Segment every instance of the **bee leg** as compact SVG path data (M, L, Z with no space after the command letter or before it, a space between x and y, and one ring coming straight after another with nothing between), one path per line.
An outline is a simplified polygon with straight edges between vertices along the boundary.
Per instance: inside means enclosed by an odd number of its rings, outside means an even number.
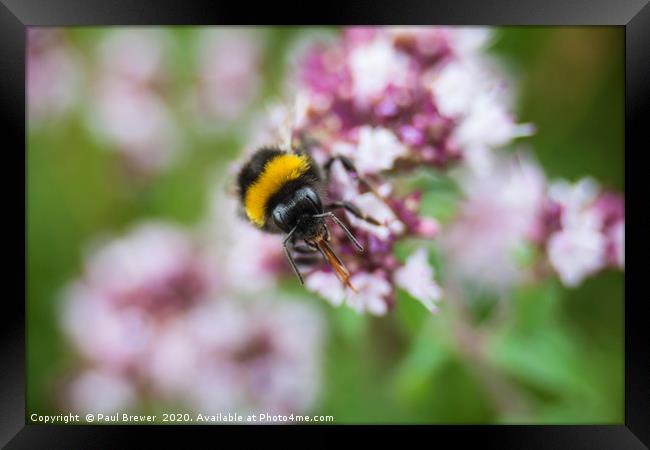
M362 184L380 200L386 204L392 211L393 209L388 203L383 195L379 193L376 187L358 171L353 162L345 156L341 155L336 155L331 157L325 162L324 166L326 177L329 181L330 176L331 166L335 161L339 160L346 171L355 175L357 180Z
M326 205L326 210L330 211L335 209L342 208L354 215L354 216L371 224L379 226L384 225L376 219L363 213L356 205L350 202L346 201L337 201Z
M337 216L333 212L329 211L324 213L315 215L313 217L317 218L321 217L326 218L331 218L344 232L348 238L360 252L364 251L363 247L354 236ZM324 242L327 243L327 241Z
M299 255L294 258L294 260L298 266L305 266L310 267L316 265L322 261L321 256L316 254L311 255Z
M292 250L293 250L297 253L305 255L313 254L313 253L317 252L317 248L314 248L307 245L305 245L294 243L292 246Z
M359 177L359 174L356 168L350 159L342 155L336 155L330 157L323 166L328 176L328 178L331 169L331 165L336 161L340 161L343 166L347 171L355 174Z
M295 273L298 277L301 284L305 284L303 278L289 249L289 242L291 242L292 237L295 227L287 236L284 240L283 245L284 250L287 258Z

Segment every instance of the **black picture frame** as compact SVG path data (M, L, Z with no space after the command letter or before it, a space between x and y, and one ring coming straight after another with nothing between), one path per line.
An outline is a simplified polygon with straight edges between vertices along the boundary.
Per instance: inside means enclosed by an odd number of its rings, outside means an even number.
M4 129L5 157L16 158L6 162L2 179L5 207L25 208L25 195L18 194L25 186L26 166L21 147L25 147L25 50L27 26L183 24L247 24L290 23L329 24L333 23L495 25L612 25L625 27L625 115L626 154L626 221L634 247L628 246L628 262L625 278L625 423L620 425L564 426L435 426L410 427L408 432L420 434L423 439L452 439L455 445L473 442L485 448L568 449L640 449L650 445L650 351L646 332L650 318L634 261L637 239L642 235L635 230L642 211L629 206L635 199L641 200L643 193L633 185L643 178L640 151L648 149L645 124L642 120L648 110L650 94L650 7L647 0L486 0L482 1L456 0L452 2L372 1L324 2L310 6L312 13L304 5L294 4L292 16L276 2L266 7L250 3L239 6L213 1L187 1L183 2L134 0L127 1L75 0L0 0L0 61L3 67L0 77L0 118ZM217 427L62 426L26 425L25 400L25 308L18 295L6 295L2 302L2 353L0 395L0 443L8 448L122 448L132 443L136 433L145 432L148 436L166 439L173 433L210 433ZM25 294L25 250L16 236L25 236L26 217L6 208L10 237L4 244L5 252L15 245L15 257L5 256L10 273L5 273L6 281L16 285L16 294ZM304 16L292 20L297 10ZM344 427L327 427L328 432ZM289 427L302 430L306 427Z

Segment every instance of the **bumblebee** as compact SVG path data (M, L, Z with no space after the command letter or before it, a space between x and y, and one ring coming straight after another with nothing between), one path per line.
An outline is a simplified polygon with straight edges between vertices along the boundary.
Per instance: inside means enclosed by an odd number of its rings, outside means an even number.
M248 220L259 229L266 232L286 234L283 246L288 261L302 284L304 281L291 251L303 254L319 252L327 263L332 267L341 281L355 291L349 280L350 273L333 249L330 243L330 235L325 219L330 220L339 226L358 251L363 252L363 247L333 211L339 208L345 209L357 217L379 226L378 221L364 214L351 202L335 202L324 204L324 186L331 165L336 159L342 162L344 169L359 175L350 160L341 156L332 157L321 169L307 151L269 147L264 147L257 150L243 166L238 173L237 182L241 206Z

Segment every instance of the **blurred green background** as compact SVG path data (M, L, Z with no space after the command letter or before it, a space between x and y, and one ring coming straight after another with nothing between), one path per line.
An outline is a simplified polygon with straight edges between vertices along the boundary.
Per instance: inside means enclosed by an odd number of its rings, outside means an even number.
M333 308L319 302L329 321L323 395L315 412L334 415L337 423L403 423L623 423L623 273L606 272L590 279L577 289L567 290L554 280L519 288L507 299L513 311L497 327L485 328L483 358L473 357L462 344L463 330L442 301L440 314L430 317L416 301L403 294L394 313L382 318L360 316L348 308ZM53 400L58 378L74 360L58 328L57 303L61 288L80 273L84 248L98 233L120 233L139 220L153 217L191 225L205 216L214 171L234 158L248 139L239 127L213 135L187 132L187 152L180 162L148 182L134 185L123 173L117 155L101 147L83 124L84 109L77 109L61 120L28 129L27 165L27 412L55 413ZM513 74L518 86L517 106L518 122L534 122L538 132L522 144L531 148L550 178L563 177L572 180L591 174L605 186L623 192L624 130L624 35L622 27L509 27L498 29L491 50ZM285 51L304 30L292 27L268 29L263 67L264 84L259 104L279 96L285 71ZM187 50L197 29L174 26L173 62L169 76L172 95L182 96L182 86L192 80L195 62ZM108 28L72 28L64 32L89 65L95 47ZM183 127L189 126L179 110L172 113ZM296 289L293 283L287 283L286 290ZM483 326L477 320L478 337Z

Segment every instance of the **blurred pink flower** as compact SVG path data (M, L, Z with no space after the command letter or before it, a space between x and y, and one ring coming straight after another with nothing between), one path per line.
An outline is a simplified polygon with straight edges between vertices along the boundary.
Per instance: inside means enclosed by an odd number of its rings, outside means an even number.
M128 28L107 33L99 43L97 51L97 71L91 90L90 107L86 118L89 128L103 144L123 157L129 167L138 175L147 175L157 173L167 168L178 159L182 146L181 132L172 114L170 93L166 91L168 72L168 57L173 41L167 32L160 29Z
M323 325L320 318L311 307L295 302L276 301L244 303L222 299L218 302L207 304L192 311L177 329L166 329L172 336L162 336L161 345L157 345L152 354L151 378L166 396L179 399L193 410L209 412L234 411L245 413L267 411L277 413L304 412L312 405L317 396L320 383L320 353Z
M99 68L103 76L121 79L126 82L138 85L148 85L158 82L164 77L167 61L167 52L173 41L167 31L157 28L146 28L142 27L132 28L127 27L108 32L101 41L98 48Z
M195 411L211 414L225 411L302 412L310 408L318 395L323 327L318 312L308 305L286 301L274 301L267 294L264 302L258 296L264 289L252 287L260 280L254 271L246 271L248 278L222 282L244 266L231 266L231 259L216 259L210 248L213 244L201 233L190 233L164 223L151 222L137 226L125 236L114 239L94 249L85 261L83 275L69 286L64 293L61 322L65 332L89 369L67 384L65 401L81 411L109 411L141 407L142 402L173 402ZM258 249L240 256L252 261L265 252ZM223 222L212 222L212 231L218 234ZM222 250L233 242L228 240L220 244ZM248 292L254 292L258 298L248 298ZM232 237L235 229L225 231Z
M124 157L132 167L143 173L157 172L167 167L177 159L180 148L179 131L175 124L168 107L161 97L153 91L135 86L120 79L108 78L96 84L92 110L87 120L90 127L109 147Z
M530 161L501 158L493 162L493 171L487 175L469 171L459 180L465 195L456 218L442 231L441 243L449 273L452 277L498 290L502 290L521 280L525 272L515 259L516 248L527 243L531 232L535 229L537 220L545 198L545 178L539 167Z
M77 102L83 89L83 70L79 56L73 48L68 44L64 30L60 29L29 27L27 33L27 56L26 77L28 112L31 125L58 118L71 109Z
M124 371L138 371L143 357L153 344L159 323L202 302L216 284L214 274L210 272L188 235L173 227L159 223L147 223L134 228L128 236L116 239L94 250L87 258L82 278L71 284L65 292L62 321L64 329L77 349L88 359Z
M107 300L119 306L136 307L153 310L157 314L163 314L170 310L187 308L199 301L209 290L214 281L214 276L204 262L200 259L198 246L189 235L174 227L160 223L148 223L137 226L125 237L115 240L96 250L87 261L85 281L91 288L99 292Z
M145 311L134 309L118 309L103 298L100 293L80 283L75 283L65 291L61 322L64 332L77 351L89 362L109 367L116 372L137 372L142 359L149 349L155 337L155 324Z
M78 374L67 386L66 404L74 412L83 414L90 413L96 414L100 413L107 414L124 412L134 407L136 400L136 391L128 379L110 372L96 369L89 369Z
M224 183L218 181L213 189L209 215L202 225L201 232L201 240L205 243L204 254L211 267L218 267L223 289L241 293L257 293L266 292L274 288L279 274L289 274L291 269L287 267L282 247L282 236L264 233L247 223L238 209L238 201L232 196L228 195Z
M203 30L198 36L197 52L199 79L191 94L191 100L198 118L203 120L212 129L219 129L240 119L258 97L262 86L262 64L264 35L260 32L230 28L224 28Z

